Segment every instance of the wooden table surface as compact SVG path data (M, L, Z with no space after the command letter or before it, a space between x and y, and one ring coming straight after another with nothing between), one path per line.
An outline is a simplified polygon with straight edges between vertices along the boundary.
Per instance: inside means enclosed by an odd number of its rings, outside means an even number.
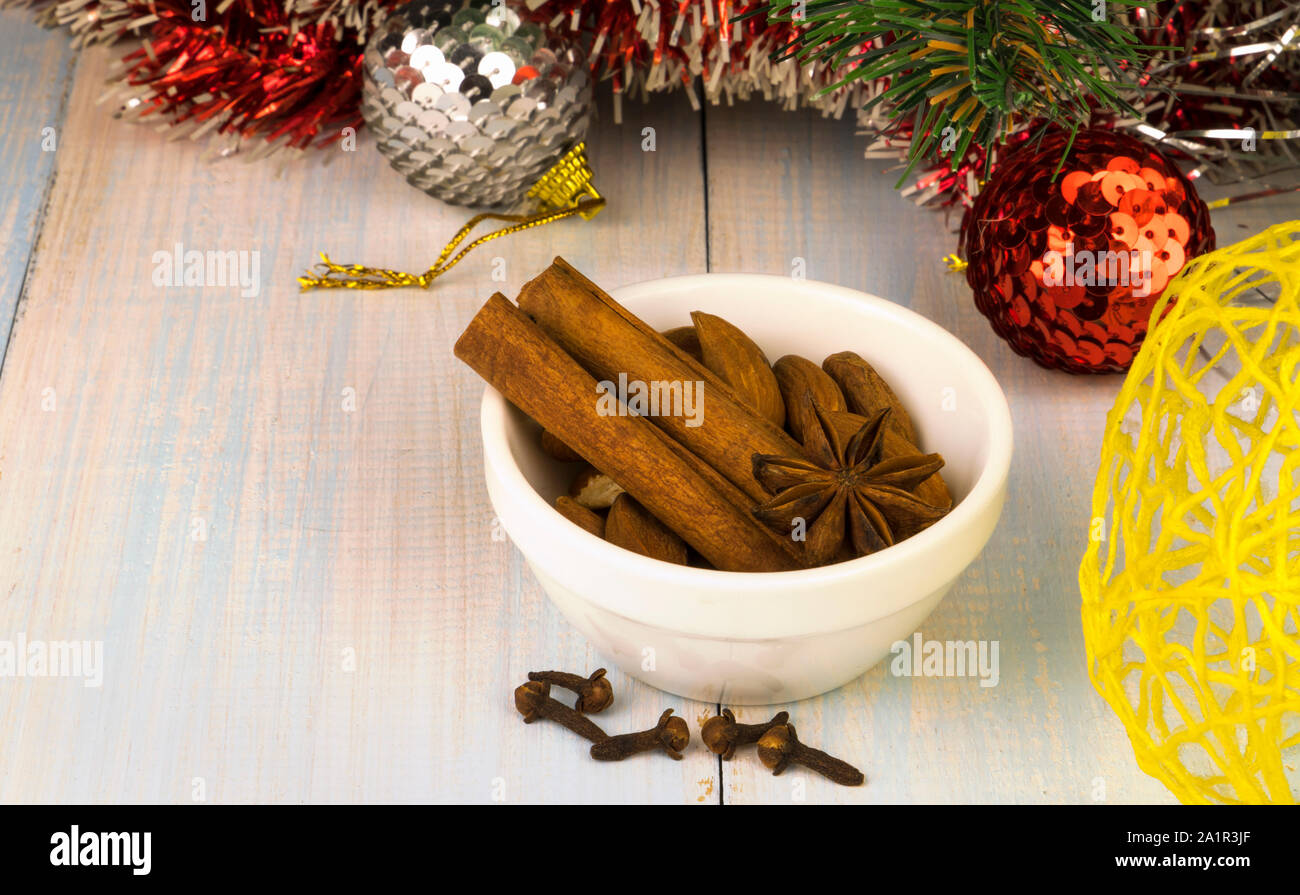
M1120 380L1051 373L1010 352L975 309L963 278L944 269L956 222L899 198L882 163L865 161L852 125L754 103L694 112L680 94L626 107L619 127L604 102L588 142L608 209L591 223L566 222L479 249L429 292L299 294L294 278L322 249L339 259L420 271L467 216L408 187L368 144L288 166L205 161L202 145L115 121L100 99L112 51L72 52L66 33L42 31L13 11L0 12L0 323L7 334L0 391L0 638L104 641L103 687L57 678L0 678L1 801L110 802L492 802L1023 802L1170 802L1168 791L1138 770L1122 729L1086 678L1076 575L1104 418ZM724 764L695 742L680 764L654 757L594 766L580 740L550 724L522 725L509 696L530 668L592 669L604 661L553 609L511 544L494 539L477 430L482 381L452 357L451 343L495 288L510 294L558 253L606 287L704 270L789 273L800 258L809 277L868 291L912 307L957 334L985 360L1008 393L1018 444L1003 521L986 549L923 628L926 639L999 641L1000 684L982 689L974 679L898 679L881 668L826 696L789 706L803 738L864 768L867 786L845 790L796 770L774 779L750 754ZM152 254L174 247L260 252L262 290L155 287ZM613 672L619 704L602 722L615 731L647 728L666 706L695 721L719 707L684 701ZM1221 244L1299 214L1286 196L1214 213ZM58 151L42 151L44 128L54 128ZM656 151L642 151L644 128L654 128Z

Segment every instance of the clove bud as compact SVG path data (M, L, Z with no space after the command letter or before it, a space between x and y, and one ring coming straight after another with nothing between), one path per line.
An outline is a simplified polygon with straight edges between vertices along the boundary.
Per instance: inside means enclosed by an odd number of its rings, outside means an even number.
M764 733L758 742L758 753L762 763L776 775L781 774L791 763L800 764L828 778L833 782L847 786L859 786L866 780L861 772L849 764L822 751L799 743L794 726L789 724L777 724Z
M514 695L516 707L527 724L541 718L551 720L595 743L600 743L608 738L604 731L582 714L550 697L550 683L530 681L516 688Z
M789 712L781 711L769 721L755 724L743 724L736 721L734 714L730 709L723 709L721 715L708 718L701 727L701 738L708 750L728 761L732 758L738 746L755 744L773 726L784 724L789 720Z
M593 759L604 761L619 761L636 754L661 747L673 760L680 760L690 738L689 727L684 719L673 716L673 709L668 709L663 712L654 728L641 732L612 736L596 743L591 747L590 754Z
M570 690L579 695L574 707L576 711L588 714L599 713L613 704L614 696L611 684L606 678L606 669L600 667L589 677L585 678L579 675L566 672L556 671L528 672L528 680L534 682L544 682Z

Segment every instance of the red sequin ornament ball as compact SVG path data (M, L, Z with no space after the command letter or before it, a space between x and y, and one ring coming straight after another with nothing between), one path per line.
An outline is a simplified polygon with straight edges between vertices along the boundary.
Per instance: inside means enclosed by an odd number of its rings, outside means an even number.
M1078 373L1126 371L1142 342L1154 304L1169 282L1191 258L1216 247L1207 207L1178 168L1160 152L1127 135L1101 130L1080 131L1062 162L1069 134L1052 131L1040 141L1032 140L1001 162L963 219L961 237L968 262L967 279L974 292L976 305L1014 350L1047 367Z

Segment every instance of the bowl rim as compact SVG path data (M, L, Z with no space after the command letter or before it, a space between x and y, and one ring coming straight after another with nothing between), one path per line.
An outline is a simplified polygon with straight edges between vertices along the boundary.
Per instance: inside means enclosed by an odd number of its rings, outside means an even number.
M1009 473L1013 446L1013 423L1005 394L991 371L973 350L945 328L905 306L874 295L834 284L767 274L706 273L653 279L611 289L611 297L636 311L635 304L666 290L706 286L715 291L742 291L746 285L779 281L788 289L818 293L820 298L837 300L848 313L861 313L865 307L889 317L897 326L947 342L964 374L963 384L977 390L989 415L987 457L967 495L945 516L929 528L885 550L870 555L816 568L777 572L738 572L682 566L640 555L609 543L574 524L556 528L578 553L603 566L618 565L623 575L664 586L666 600L681 590L707 590L715 595L750 597L832 586L863 577L906 572L959 529L977 527L982 516L1001 500ZM522 503L521 510L544 524L563 517L528 482L513 457L504 427L513 407L492 387L486 386L480 409L485 470L498 476L502 485ZM914 600L884 606L873 618L885 617L927 597L921 592ZM607 604L594 600L605 608L627 616L626 608L616 599Z

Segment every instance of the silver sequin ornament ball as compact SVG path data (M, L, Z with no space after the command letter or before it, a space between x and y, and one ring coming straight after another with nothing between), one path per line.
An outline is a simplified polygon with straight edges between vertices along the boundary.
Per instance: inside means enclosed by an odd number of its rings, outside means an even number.
M517 206L543 173L586 135L591 110L592 88L585 57L575 46L547 41L540 30L502 3L483 0L417 0L393 11L372 37L365 49L363 115L385 157L413 186L447 203L485 207Z

